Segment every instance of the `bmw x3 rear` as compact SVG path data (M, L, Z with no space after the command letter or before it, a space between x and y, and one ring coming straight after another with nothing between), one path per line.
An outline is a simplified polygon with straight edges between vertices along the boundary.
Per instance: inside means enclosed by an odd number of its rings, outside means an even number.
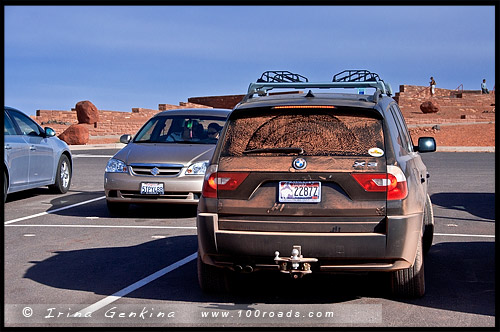
M287 72L265 72L257 82L250 85L247 96L234 109L228 119L206 172L197 217L198 241L198 277L201 288L209 292L228 291L228 281L234 273L257 272L261 270L272 270L298 278L314 273L386 271L393 296L419 297L424 295L425 287L423 257L432 244L434 222L428 188L429 175L419 153L435 151L436 143L432 137L421 137L414 146L399 107L391 96L391 88L377 74L362 70L348 70L335 75L331 83L311 83L303 76ZM324 89L353 88L355 93L333 93ZM280 88L293 89L295 93L273 94L269 91ZM375 90L374 94L365 94L370 89Z

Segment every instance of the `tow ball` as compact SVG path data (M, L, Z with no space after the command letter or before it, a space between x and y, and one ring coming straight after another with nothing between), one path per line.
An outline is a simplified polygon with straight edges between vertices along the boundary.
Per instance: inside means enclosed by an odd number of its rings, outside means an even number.
M297 245L294 245L290 257L279 257L280 253L276 250L274 260L279 267L280 272L290 274L292 278L296 279L301 278L306 274L312 273L311 267L311 263L317 262L319 260L315 258L304 258L301 252L301 246Z

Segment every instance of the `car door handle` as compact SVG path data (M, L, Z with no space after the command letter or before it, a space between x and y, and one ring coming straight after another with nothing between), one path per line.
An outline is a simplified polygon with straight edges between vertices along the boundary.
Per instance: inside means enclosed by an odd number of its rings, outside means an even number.
M31 147L30 145L30 150L35 151L36 149L36 148L33 144Z
M13 148L9 145L5 145L4 148L5 150L9 150Z

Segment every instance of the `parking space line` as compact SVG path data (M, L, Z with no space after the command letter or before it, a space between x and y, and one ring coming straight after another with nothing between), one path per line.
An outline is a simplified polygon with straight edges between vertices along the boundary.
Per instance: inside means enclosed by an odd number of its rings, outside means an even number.
M64 210L72 208L78 206L86 204L103 199L107 196L103 196L101 197L100 197L85 201L74 204L56 209L36 214L11 220L4 222L4 225L6 225L25 220L35 218L41 216L58 212Z
M110 158L114 156L112 155L101 155L83 154L73 154L72 157L75 158L81 158L79 157L88 158Z
M434 235L441 236L448 236L465 237L478 237L491 238L495 238L495 235L488 235L470 234L452 234L438 233L434 233Z
M85 317L85 315L89 315L111 303L116 301L141 287L186 264L198 257L196 252L158 271L113 294L81 310L73 315L74 316L80 315L81 317Z
M41 224L29 225L23 224L21 225L5 225L8 227L53 227L84 228L122 228L145 229L191 229L195 230L198 228L194 226L134 226L120 225L122 226L114 225L58 225L39 225Z

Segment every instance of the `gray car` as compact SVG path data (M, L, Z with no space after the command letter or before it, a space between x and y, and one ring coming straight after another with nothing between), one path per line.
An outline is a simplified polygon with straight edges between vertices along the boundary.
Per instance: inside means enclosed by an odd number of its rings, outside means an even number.
M3 169L4 183L4 201L6 200L7 194L48 185L56 193L66 193L70 187L72 172L72 155L67 144L55 136L55 131L48 127L42 128L28 116L16 109L9 107L4 107L4 165Z
M130 135L123 135L120 140L127 145L113 156L108 162L105 172L104 185L108 209L112 213L123 213L130 203L156 203L197 204L200 196L206 167L212 155L220 133L231 110L223 109L194 108L196 109L187 109L170 110L159 113L146 122L133 139Z

